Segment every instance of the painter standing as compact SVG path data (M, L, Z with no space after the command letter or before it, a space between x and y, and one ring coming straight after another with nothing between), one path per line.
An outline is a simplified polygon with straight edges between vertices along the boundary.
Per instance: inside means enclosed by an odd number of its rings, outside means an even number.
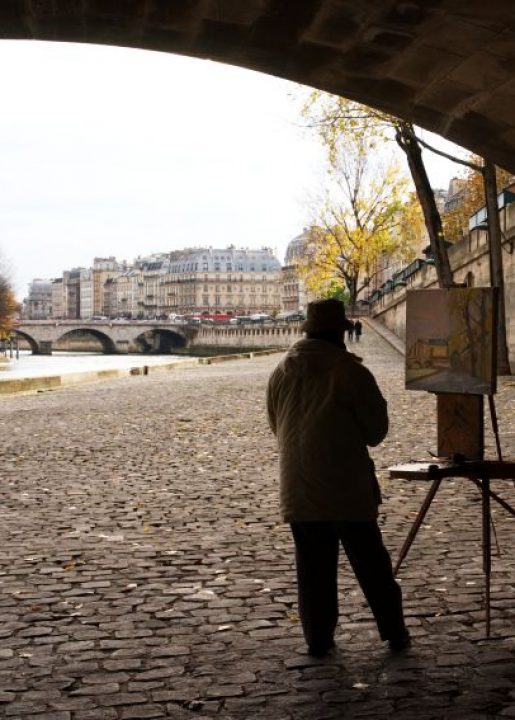
M337 573L339 547L341 543L375 618L381 639L388 642L391 650L401 650L409 645L410 638L404 622L401 591L393 576L391 561L383 542L377 520L381 495L368 447L378 445L387 434L388 426L387 405L372 374L354 354L347 352L343 339L350 322L346 317L343 303L330 299L309 303L303 329L306 336L292 346L270 376L267 391L267 409L270 426L277 438L280 462L280 509L284 520L290 524L295 546L300 618L309 654L323 656L333 648L338 616Z

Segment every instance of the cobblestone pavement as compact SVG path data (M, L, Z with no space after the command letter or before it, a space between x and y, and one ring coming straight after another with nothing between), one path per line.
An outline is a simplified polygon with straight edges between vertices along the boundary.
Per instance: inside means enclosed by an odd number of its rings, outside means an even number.
M288 528L278 521L276 506L276 450L264 417L264 385L278 355L181 370L163 375L107 381L32 395L4 397L0 402L2 484L0 488L0 717L28 720L127 720L131 718L321 720L325 718L476 719L515 717L515 558L513 552L514 520L495 506L495 525L502 555L494 558L492 639L484 640L479 498L477 491L461 481L446 481L400 574L414 646L402 656L392 656L381 643L364 601L342 558L341 579L341 619L336 652L325 660L311 660L305 653L297 615L292 550ZM403 391L401 356L369 330L358 347L388 396L393 425L386 442L374 452L384 488L383 522L386 542L395 555L428 485L385 478L387 465L427 457L436 446L434 397ZM505 380L497 398L505 452L515 457L515 380ZM505 482L495 486L510 502L515 503L513 484Z

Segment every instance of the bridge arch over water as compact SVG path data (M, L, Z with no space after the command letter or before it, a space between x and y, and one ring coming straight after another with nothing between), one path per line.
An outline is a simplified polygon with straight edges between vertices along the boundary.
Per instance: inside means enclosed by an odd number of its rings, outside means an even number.
M174 349L182 349L186 347L187 341L183 335L176 331L166 328L155 327L143 333L139 333L133 338L132 343L141 348L143 352L172 353Z
M20 330L16 328L12 328L11 332L27 342L29 344L32 354L36 355L40 353L40 347L38 341L30 334L25 331Z
M311 85L392 113L438 133L515 172L515 83L513 3L453 0L393 0L381 3L376 0L175 0L111 0L107 2L80 2L12 0L0 4L0 26L3 39L29 39L116 45L182 54L220 61Z
M77 326L77 328L71 329L58 336L55 342L59 342L61 340L71 339L75 337L81 337L88 336L95 339L100 342L101 349L104 354L117 354L117 349L116 344L110 336L104 332L94 328Z

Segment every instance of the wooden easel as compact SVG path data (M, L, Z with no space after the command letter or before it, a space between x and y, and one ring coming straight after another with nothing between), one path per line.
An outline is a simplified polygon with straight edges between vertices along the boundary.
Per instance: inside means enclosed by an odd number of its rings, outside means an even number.
M515 517L515 509L490 488L490 480L495 479L515 480L515 461L503 461L493 395L488 395L491 420L495 438L498 458L494 461L484 460L484 400L482 395L446 394L437 394L438 458L432 463L411 463L390 468L390 477L417 480L431 480L432 484L402 547L394 571L395 575L407 555L442 481L446 478L460 477L471 480L480 490L482 501L482 539L483 569L485 577L485 596L486 636L490 636L491 531L491 516L490 505L492 499Z

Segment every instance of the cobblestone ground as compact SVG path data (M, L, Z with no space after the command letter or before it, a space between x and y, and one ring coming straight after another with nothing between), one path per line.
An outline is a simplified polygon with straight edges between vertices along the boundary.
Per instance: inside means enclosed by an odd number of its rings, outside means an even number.
M440 492L401 572L408 622L414 636L414 646L403 656L392 656L380 642L364 600L342 558L341 577L341 621L335 654L321 661L306 656L297 615L292 550L288 528L278 521L276 506L276 450L264 417L264 385L279 356L181 370L169 374L101 382L33 395L5 397L0 402L2 484L0 488L0 717L37 720L126 720L130 718L320 720L324 718L477 719L515 717L515 558L513 554L514 520L499 508L493 508L501 556L494 558L492 639L484 640L479 494L464 481L447 481ZM402 384L402 357L369 331L359 348L389 399L392 422L389 438L375 453L385 494L382 518L386 543L395 555L428 485L387 479L385 469L393 463L426 458L435 447L434 399L423 393L405 393ZM497 398L506 454L515 455L515 381L505 380ZM513 484L505 482L494 487L515 504Z

